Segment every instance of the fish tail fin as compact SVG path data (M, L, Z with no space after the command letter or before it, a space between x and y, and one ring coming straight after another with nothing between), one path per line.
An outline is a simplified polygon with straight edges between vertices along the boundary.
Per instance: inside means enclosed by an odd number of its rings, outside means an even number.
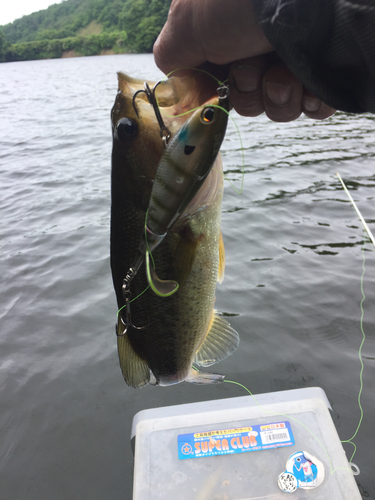
M116 328L118 334L117 339L118 352L120 365L125 382L130 386L134 388L140 388L148 384L150 380L150 370L147 362L139 357L132 347L127 335L123 333L123 326L120 320Z
M187 382L202 385L220 383L224 382L225 375L209 373L205 372L201 372L193 368L192 367L190 374L185 380Z
M202 344L196 353L194 361L197 365L205 367L210 366L224 359L233 353L237 348L239 344L239 335L230 325L217 311L213 311L212 319L206 336Z

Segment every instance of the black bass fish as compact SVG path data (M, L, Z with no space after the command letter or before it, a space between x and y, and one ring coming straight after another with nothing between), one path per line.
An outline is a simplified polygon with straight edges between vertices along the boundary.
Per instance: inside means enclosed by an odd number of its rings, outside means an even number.
M202 94L201 77L171 78L158 86L156 93L161 116L172 137L165 149L154 109L142 92L136 95L136 106L133 102L133 95L143 88L144 82L119 73L119 90L111 113L113 137L112 166L111 249L111 267L119 311L116 329L120 364L127 385L137 388L152 383L165 386L185 381L200 383L211 383L223 380L224 376L194 371L192 363L206 367L218 362L234 352L239 342L238 335L214 309L216 282L223 279L225 257L220 227L223 180L221 160L218 152L226 130L227 114L217 106L221 104L217 96L200 105L208 98ZM202 106L191 113L178 116L198 106ZM155 83L147 82L152 89ZM127 281L131 270L131 281Z

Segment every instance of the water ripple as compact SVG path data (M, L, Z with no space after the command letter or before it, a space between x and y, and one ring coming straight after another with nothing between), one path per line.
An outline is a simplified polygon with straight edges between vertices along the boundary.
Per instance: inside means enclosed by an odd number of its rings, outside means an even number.
M130 498L133 459L128 438L133 414L145 408L232 396L235 389L225 384L209 388L184 384L161 391L152 386L137 392L125 386L118 365L115 333L116 307L109 266L110 165L111 141L109 113L117 91L116 71L123 70L135 77L156 80L162 77L149 55L128 55L1 64L0 78L0 109L2 114L0 141L1 216L0 221L0 303L1 333L0 387L2 395L0 461L3 476L0 486L0 498L49 500L53 490L55 500L70 498ZM361 337L359 326L360 313L363 231L335 173L340 172L368 223L374 226L375 150L374 116L337 113L326 121L314 121L303 117L286 125L271 122L264 116L250 119L234 115L240 130L243 147L233 123L229 122L223 153L225 174L239 188L244 169L244 189L241 196L226 182L223 202L222 229L226 252L226 276L217 290L216 308L224 312L241 337L239 351L216 367L229 378L245 383L255 393L315 385L323 387L334 404L336 422L341 437L347 437L356 425L354 412L358 391L358 350ZM368 442L375 416L371 381L374 374L375 311L374 256L366 242L365 325L367 333L364 405L366 418L357 441L361 480L371 499L375 497L375 452Z

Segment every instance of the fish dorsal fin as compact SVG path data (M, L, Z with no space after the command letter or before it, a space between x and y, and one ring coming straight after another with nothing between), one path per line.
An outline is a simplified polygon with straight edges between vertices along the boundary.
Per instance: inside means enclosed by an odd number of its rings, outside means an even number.
M118 89L124 93L130 92L134 93L139 90L144 90L144 85L145 79L137 79L130 76L120 71L117 75L118 75ZM146 81L152 89L156 82L150 81ZM145 96L141 94L140 98L147 100Z
M138 356L131 345L126 334L117 337L118 352L120 365L126 383L133 388L139 388L148 384L150 380L150 370L148 364ZM118 332L119 336L123 333L123 326L121 321L119 321L119 327L120 331Z
M225 268L225 250L224 243L221 231L220 230L219 245L219 263L218 278L218 282L221 284L224 278Z
M215 311L213 311L213 317L208 332L204 341L196 353L194 362L198 365L205 367L210 366L224 359L233 353L237 348L239 344L239 334L232 328L228 322Z

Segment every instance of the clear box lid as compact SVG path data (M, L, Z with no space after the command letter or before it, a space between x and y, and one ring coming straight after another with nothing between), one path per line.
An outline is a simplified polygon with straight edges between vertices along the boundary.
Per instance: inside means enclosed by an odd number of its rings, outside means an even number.
M282 490L278 483L285 489L296 487L292 497L296 500L361 500L360 494L328 409L329 401L321 388L308 388L259 395L225 399L145 410L134 416L131 440L135 441L134 481L133 500L242 500L273 500L287 498L288 493Z

